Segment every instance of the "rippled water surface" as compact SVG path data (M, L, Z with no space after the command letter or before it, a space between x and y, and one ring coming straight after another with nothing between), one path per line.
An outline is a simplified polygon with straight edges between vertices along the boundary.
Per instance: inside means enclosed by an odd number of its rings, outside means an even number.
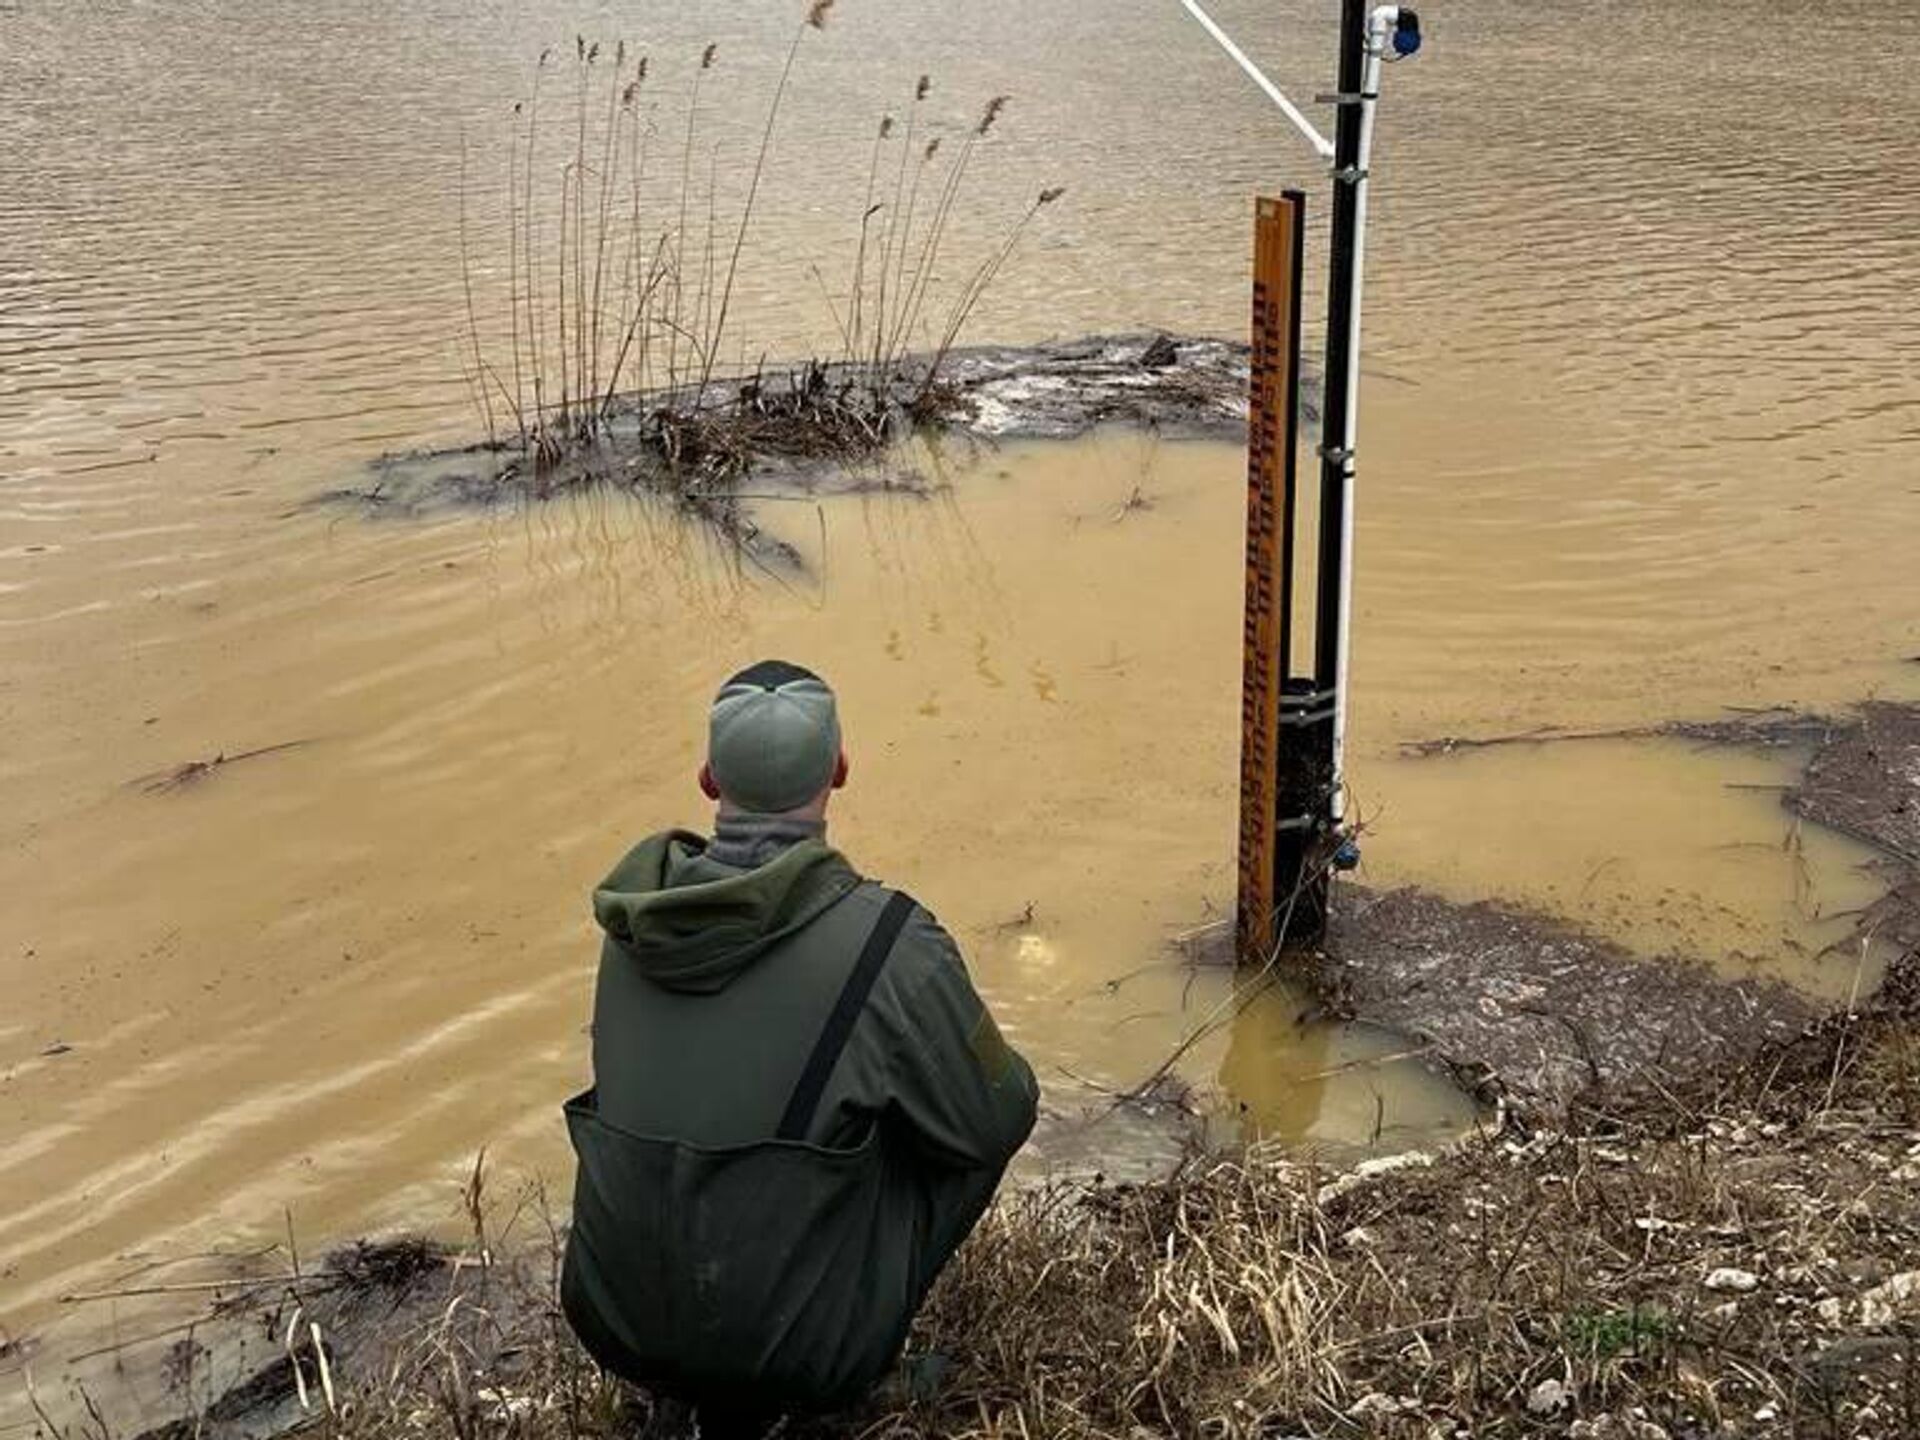
M19 3L0 9L0 1248L0 1325L41 1324L55 1296L131 1253L280 1230L283 1205L315 1236L441 1213L481 1144L512 1174L566 1175L555 1105L581 1076L592 947L583 894L635 833L701 818L692 784L705 694L727 668L770 650L815 660L841 687L857 771L837 831L858 861L921 894L950 924L1059 1107L1146 1074L1225 994L1167 948L1230 904L1242 475L1235 449L1124 436L920 462L945 488L933 498L767 504L763 518L808 557L806 576L773 578L644 502L591 494L522 512L374 522L306 504L385 450L470 440L478 424L462 373L461 170L481 314L498 313L507 129L543 46L560 46L558 95L577 33L649 46L660 132L673 132L701 46L717 39L699 156L733 214L795 16L770 5ZM1405 740L1915 693L1920 625L1920 88L1872 5L1621 0L1575 19L1488 0L1426 12L1429 53L1387 76L1370 275L1353 781L1370 825L1367 878L1509 897L1606 926L1630 942L1844 994L1853 970L1815 957L1872 883L1833 836L1790 835L1771 794L1793 761L1628 745L1486 754L1446 766L1398 758ZM801 48L739 285L737 355L794 355L833 341L826 277L845 274L876 118L933 75L923 132L959 140L989 94L1012 96L955 216L954 256L979 255L1040 185L1066 184L979 309L974 333L998 341L1149 325L1239 333L1252 191L1317 183L1299 146L1172 3L843 4ZM1257 1126L1298 1140L1391 1146L1448 1132L1464 1112L1376 1036L1310 1030L1276 999L1195 1050L1191 1078L1226 1083ZM1332 5L1220 3L1219 14L1290 86L1328 89ZM137 783L183 762L295 741L169 794Z

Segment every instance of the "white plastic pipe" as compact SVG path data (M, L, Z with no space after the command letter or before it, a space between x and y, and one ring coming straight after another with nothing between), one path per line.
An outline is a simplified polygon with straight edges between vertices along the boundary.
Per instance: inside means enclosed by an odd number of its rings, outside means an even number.
M1361 93L1361 116L1355 185L1355 225L1349 325L1347 399L1342 447L1342 533L1340 539L1341 596L1336 650L1332 761L1332 817L1336 825L1345 819L1345 755L1353 604L1355 480L1360 388L1361 307L1365 261L1370 163L1376 110L1384 56L1400 18L1400 6L1383 4L1370 12Z
M1265 93L1304 137L1322 160L1332 160L1335 147L1255 64L1194 0L1181 0L1184 6L1220 46Z

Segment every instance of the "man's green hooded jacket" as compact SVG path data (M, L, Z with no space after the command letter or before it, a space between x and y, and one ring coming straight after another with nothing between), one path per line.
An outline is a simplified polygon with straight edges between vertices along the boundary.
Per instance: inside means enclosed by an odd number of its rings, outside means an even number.
M972 986L953 941L926 910L914 908L853 1025L802 1140L774 1139L798 1079L891 892L864 879L824 840L802 840L750 871L712 860L700 836L670 831L637 845L594 892L594 911L605 934L592 1023L595 1088L566 1107L580 1167L562 1293L569 1319L600 1362L643 1385L782 1408L823 1410L853 1399L891 1365L928 1285L978 1217L1034 1121L1037 1087L1029 1067L1005 1043Z

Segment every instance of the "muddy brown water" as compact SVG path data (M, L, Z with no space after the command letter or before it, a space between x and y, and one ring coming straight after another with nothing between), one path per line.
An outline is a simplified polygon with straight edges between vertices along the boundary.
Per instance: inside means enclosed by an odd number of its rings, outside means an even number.
M697 823L698 714L718 675L769 650L817 663L842 690L856 771L835 831L859 862L922 895L950 925L1062 1114L1138 1079L1226 999L1222 976L1185 970L1171 944L1230 904L1242 470L1235 448L1126 435L918 459L942 494L762 506L810 571L770 577L642 500L582 494L530 511L376 524L302 506L384 449L467 440L474 426L459 373L458 154L463 132L482 156L542 44L645 28L671 87L717 35L730 78L710 91L723 185L737 180L788 23L745 3L630 16L592 5L346 7L221 3L88 9L27 0L0 19L0 671L0 1327L60 1333L82 1324L55 1297L171 1253L274 1238L286 1207L313 1237L443 1217L481 1145L506 1183L567 1173L555 1105L582 1077L592 948L584 892L632 836L661 823ZM1797 758L1610 742L1404 761L1397 746L1431 736L1709 716L1726 704L1825 706L1920 690L1920 531L1920 234L1907 133L1920 93L1870 5L1726 5L1739 44L1707 46L1697 6L1634 0L1576 27L1498 0L1430 18L1431 53L1389 76L1369 307L1353 775L1372 882L1509 898L1604 928L1644 954L1677 951L1845 996L1856 968L1821 952L1874 890L1859 847L1783 817L1775 795ZM1313 179L1293 142L1173 7L991 4L841 8L805 52L739 304L744 333L778 354L832 333L806 266L842 258L874 113L928 68L954 135L984 94L1013 94L961 241L1043 182L1073 187L986 302L975 333L1005 341L1144 323L1234 333L1243 323L1248 192ZM1276 992L1195 1050L1185 1072L1260 1129L1302 1144L1393 1149L1451 1134L1470 1117L1455 1095L1370 1032L1308 1028ZM1221 4L1221 15L1302 91L1324 88L1329 6ZM130 783L190 760L298 740L168 795Z

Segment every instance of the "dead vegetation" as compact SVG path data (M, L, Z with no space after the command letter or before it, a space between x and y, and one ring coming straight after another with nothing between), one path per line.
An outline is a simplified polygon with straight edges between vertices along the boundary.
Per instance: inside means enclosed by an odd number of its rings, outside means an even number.
M205 760L193 760L139 777L128 783L149 794L166 794L193 787L212 778L217 772L241 762L303 747L312 742L305 740L294 740L231 753L221 752Z
M706 45L678 77L643 51L576 36L570 65L551 49L541 54L529 93L514 105L506 141L504 222L491 265L476 265L467 219L468 158L462 153L461 257L468 323L460 360L496 464L490 483L544 494L576 484L618 481L676 494L740 476L761 456L838 460L873 454L898 435L940 419L952 400L941 367L1032 220L1065 193L1058 185L1042 188L979 259L955 268L945 252L970 199L966 177L1007 111L1009 96L991 96L970 125L941 116L932 76L919 76L909 99L877 120L860 207L849 229L843 281L812 268L839 339L806 362L768 372L763 350L736 331L741 274L759 261L752 244L756 207L775 155L782 111L810 34L826 29L834 0L813 0L797 23L749 160L707 140L702 97L728 62L717 43ZM505 273L505 296L475 295L475 274Z
M1400 750L1409 757L1429 758L1488 748L1602 740L1670 738L1695 741L1702 744L1770 748L1822 745L1852 726L1852 721L1798 711L1787 707L1728 707L1726 715L1707 721L1676 720L1654 725L1616 728L1584 729L1548 725L1518 732L1481 736L1446 736L1404 744Z
M1055 1186L1004 1200L963 1248L916 1325L910 1353L944 1357L943 1382L927 1399L886 1388L855 1415L787 1423L792 1437L1257 1436L1504 1437L1899 1436L1920 1427L1920 970L1910 956L1878 1002L1767 1049L1758 1063L1699 1075L1682 1088L1591 1091L1553 1131L1480 1135L1447 1155L1401 1157L1337 1174L1269 1150L1194 1161L1166 1180L1130 1187ZM465 1264L332 1256L326 1267L363 1276L355 1317L328 1312L333 1402L322 1397L313 1351L301 1351L308 1408L288 1418L340 1439L571 1440L682 1434L674 1411L601 1375L569 1338L552 1296L557 1234L545 1245L481 1264L492 1243L477 1235ZM283 1358L277 1382L267 1372L156 1437L258 1433L262 1406L288 1406L296 1373Z

